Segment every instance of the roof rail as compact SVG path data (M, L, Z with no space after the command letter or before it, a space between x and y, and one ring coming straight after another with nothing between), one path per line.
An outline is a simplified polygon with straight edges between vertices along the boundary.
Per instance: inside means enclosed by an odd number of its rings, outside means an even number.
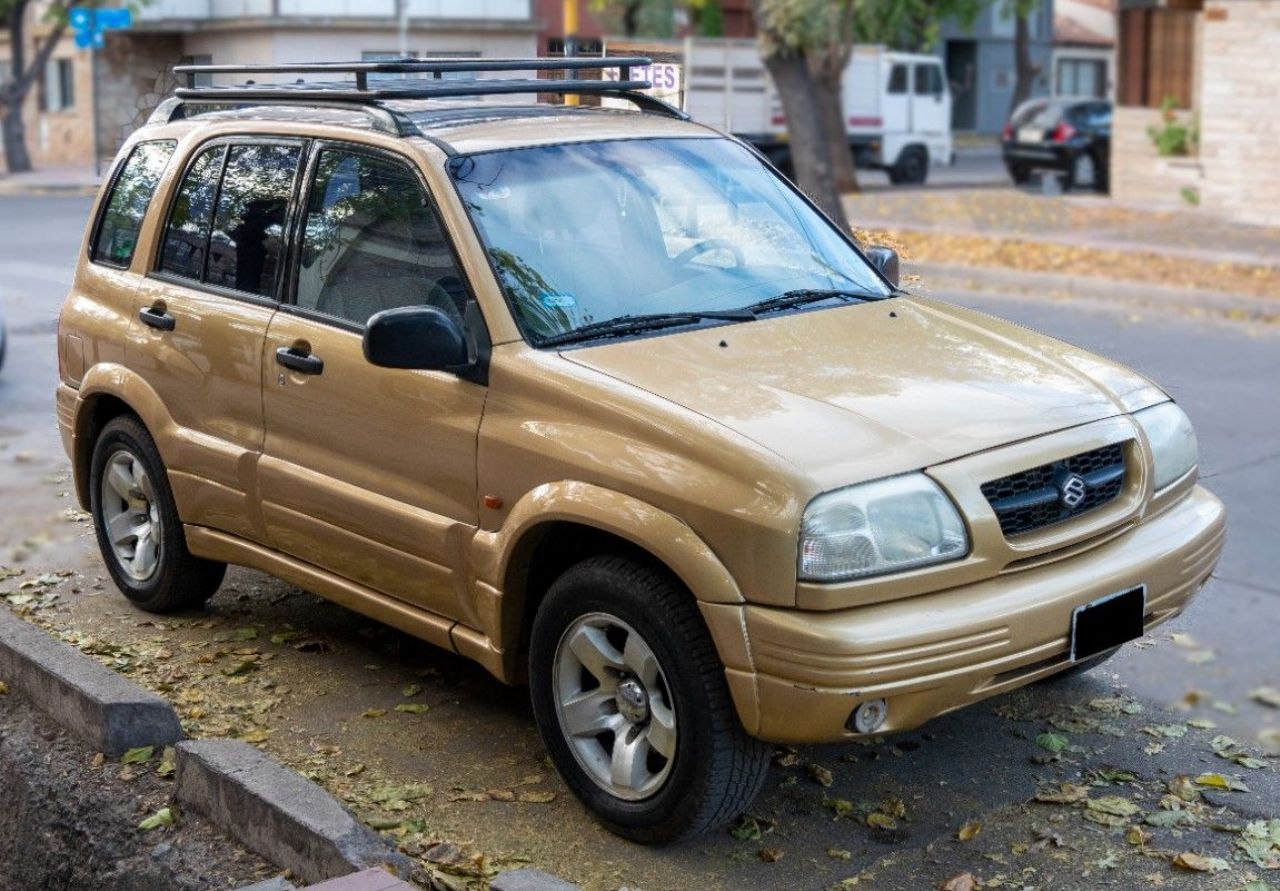
M418 128L399 111L382 106L382 102L492 95L535 94L590 94L627 100L643 111L687 120L686 113L641 91L652 86L648 81L631 79L631 67L650 65L650 58L639 56L612 57L433 59L403 59L369 62L324 62L281 64L213 65L182 64L173 68L176 74L185 76L186 85L175 89L173 99L165 100L151 117L153 124L183 118L186 105L226 106L277 105L362 109L368 112L376 128L401 135L416 135ZM444 74L513 71L572 71L618 67L620 80L510 78L446 79ZM296 81L258 84L251 81L237 86L197 86L198 76L223 74L270 75L298 74L352 75L355 81ZM431 76L400 80L379 80L370 86L370 75L418 74Z

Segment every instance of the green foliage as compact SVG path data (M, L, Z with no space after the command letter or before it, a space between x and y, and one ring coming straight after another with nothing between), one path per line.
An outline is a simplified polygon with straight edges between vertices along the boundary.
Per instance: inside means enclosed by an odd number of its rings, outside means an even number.
M1148 127L1147 132L1159 155L1163 157L1189 155L1194 153L1198 147L1199 132L1198 119L1194 114L1184 121L1176 112L1176 99L1167 95L1161 103L1161 125Z
M696 16L697 34L702 37L721 37L724 33L724 27L721 3L716 0L711 0L695 5L691 5L691 12Z
M896 49L911 51L927 51L937 44L941 21L954 17L962 26L969 27L984 6L993 0L859 0L855 8L855 38L861 42L883 44ZM1005 2L1036 3L1040 0L1006 0Z

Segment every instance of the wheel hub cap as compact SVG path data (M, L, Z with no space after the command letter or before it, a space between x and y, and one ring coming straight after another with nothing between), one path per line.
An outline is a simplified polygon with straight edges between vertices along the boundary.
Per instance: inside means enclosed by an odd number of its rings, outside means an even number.
M153 485L141 461L127 450L119 450L109 458L104 469L100 490L101 522L112 552L121 570L136 581L146 581L154 574L159 564L161 549L161 526Z
M649 696L643 685L637 679L631 678L618 684L615 699L618 712L628 721L633 724L641 724L649 718Z

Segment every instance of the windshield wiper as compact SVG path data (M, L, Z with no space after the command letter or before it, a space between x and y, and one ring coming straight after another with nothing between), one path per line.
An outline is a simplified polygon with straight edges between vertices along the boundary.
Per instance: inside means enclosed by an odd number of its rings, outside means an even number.
M572 330L543 338L537 343L539 347L552 346L611 336L623 336L644 331L690 324L709 319L732 321L753 321L756 315L748 309L718 310L639 314L628 314L588 324Z
M843 289L823 289L807 288L790 290L776 296L768 298L746 306L742 310L757 314L782 309L790 308L829 299L837 298L849 301L855 300L866 301L884 299L886 295Z

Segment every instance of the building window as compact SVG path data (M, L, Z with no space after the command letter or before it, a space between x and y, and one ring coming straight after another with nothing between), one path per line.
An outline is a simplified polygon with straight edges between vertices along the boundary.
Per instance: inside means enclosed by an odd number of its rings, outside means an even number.
M52 112L67 110L74 107L74 78L73 59L55 59L48 61L43 82L43 107L45 111Z
M1177 108L1190 108L1193 104L1195 18L1197 13L1192 10L1162 7L1121 9L1119 52L1120 63L1118 96L1121 105L1158 108L1169 97Z
M427 52L426 57L432 59L476 59L480 57L480 52L450 51L448 52ZM399 60L402 54L388 51L364 51L361 55L362 61L371 62ZM408 74L370 74L368 80L372 83L377 81L430 78L432 75ZM468 80L475 79L475 73L466 71L454 72L442 72L442 80ZM418 51L409 51L409 57L415 59L423 56Z
M1055 94L1059 96L1074 97L1105 98L1106 94L1106 63L1100 59L1073 59L1065 58L1059 60L1056 74L1057 78Z

